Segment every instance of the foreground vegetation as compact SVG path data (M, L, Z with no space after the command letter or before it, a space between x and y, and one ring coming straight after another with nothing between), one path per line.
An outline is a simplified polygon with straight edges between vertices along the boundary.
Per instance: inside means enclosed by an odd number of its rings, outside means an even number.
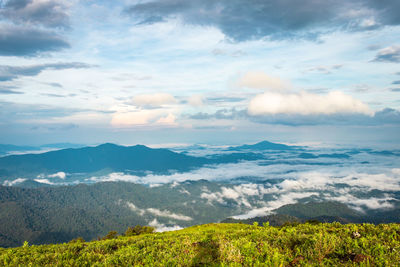
M136 265L159 266L198 266L205 265L262 266L319 266L323 265L332 266L352 266L356 265L367 266L396 266L400 261L400 224L394 224L351 224L343 225L336 223L310 224L291 224L280 227L272 227L267 224L260 226L256 225L234 224L212 224L195 226L179 231L159 233L147 233L152 231L136 231L132 229L123 236L110 235L110 239L88 242L78 239L65 244L30 246L26 243L21 247L16 248L0 249L0 265L13 266L44 266L48 265L59 266L87 266L91 265L104 266Z

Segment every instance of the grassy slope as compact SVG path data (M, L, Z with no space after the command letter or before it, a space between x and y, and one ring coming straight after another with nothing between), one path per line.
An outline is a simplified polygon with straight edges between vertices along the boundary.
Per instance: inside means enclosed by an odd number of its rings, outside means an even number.
M135 265L164 266L235 265L291 266L298 265L329 266L346 265L351 266L360 264L364 266L396 266L400 261L400 224L373 225L369 224L357 225L353 224L343 225L338 223L313 225L309 224L302 224L295 226L273 227L268 226L264 227L240 224L210 224L191 227L180 231L160 233L129 237L119 237L115 239L83 243L83 242L53 245L27 246L16 248L0 249L0 265L15 265L25 266L29 264L35 266L55 265L62 266L87 266L91 265L106 266ZM354 238L354 232L358 232L361 236Z

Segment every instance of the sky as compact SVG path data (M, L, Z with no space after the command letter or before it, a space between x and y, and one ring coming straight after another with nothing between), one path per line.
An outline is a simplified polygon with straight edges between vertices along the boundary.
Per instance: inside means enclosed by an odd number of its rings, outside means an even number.
M31 145L62 142L90 144L109 142L124 144L208 143L215 144L237 144L267 140L285 143L400 147L400 0L173 0L129 1L53 0L2 0L0 6L0 143Z

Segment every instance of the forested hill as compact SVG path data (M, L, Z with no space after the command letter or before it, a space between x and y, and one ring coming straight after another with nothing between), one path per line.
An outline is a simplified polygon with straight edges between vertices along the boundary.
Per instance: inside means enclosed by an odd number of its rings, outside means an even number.
M73 149L65 149L38 154L13 155L0 158L0 170L14 174L24 173L36 174L62 171L71 173L92 172L108 168L117 171L131 170L135 171L144 170L158 172L171 169L184 171L194 167L199 166L207 162L205 158L198 158L170 151L166 149L152 149L142 145L131 146L127 147L108 143L94 147L88 147Z

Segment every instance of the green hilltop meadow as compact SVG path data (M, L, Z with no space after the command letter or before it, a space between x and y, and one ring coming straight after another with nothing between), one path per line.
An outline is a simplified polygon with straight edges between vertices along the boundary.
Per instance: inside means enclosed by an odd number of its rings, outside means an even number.
M26 241L22 247L0 249L0 265L11 266L127 266L135 265L146 266L303 266L398 266L400 259L400 224L350 224L309 222L303 224L289 223L279 227L269 226L268 222L261 226L254 222L254 225L221 223L193 226L182 230L159 233L152 233L153 228L147 227L130 228L124 235L119 235L115 232L111 232L106 236L97 241L86 242L82 239L75 239L68 243L49 245L29 245Z

